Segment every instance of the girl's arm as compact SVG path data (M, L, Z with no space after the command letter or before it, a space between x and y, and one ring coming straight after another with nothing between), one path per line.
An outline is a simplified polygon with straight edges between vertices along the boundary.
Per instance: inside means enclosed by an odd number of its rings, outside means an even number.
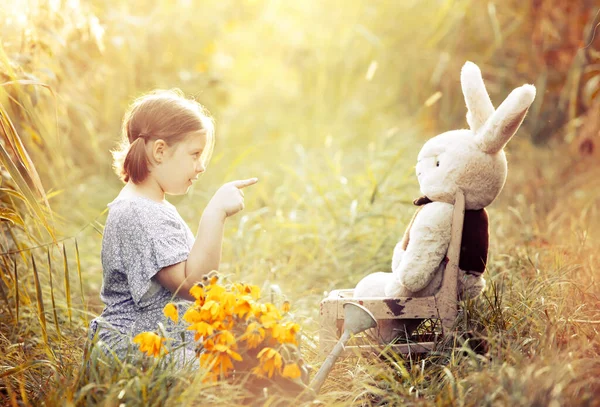
M257 178L247 180L231 182L222 186L213 197L205 209L200 222L196 238L187 260L161 269L156 275L156 281L169 290L184 299L191 301L195 300L189 293L190 288L197 282L202 280L202 276L213 270L218 270L221 258L222 244L225 219L244 209L244 201L242 188L257 183Z

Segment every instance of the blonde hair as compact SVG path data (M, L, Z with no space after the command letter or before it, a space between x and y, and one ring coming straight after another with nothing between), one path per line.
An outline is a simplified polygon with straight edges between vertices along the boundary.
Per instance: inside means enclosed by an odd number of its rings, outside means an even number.
M123 118L122 129L122 139L119 149L112 151L113 159L113 168L122 181L126 183L130 180L137 184L145 180L149 173L149 161L145 147L146 142L162 139L168 146L172 146L184 140L189 133L202 131L207 136L206 145L202 153L202 160L206 167L214 149L214 122L208 111L201 104L194 100L186 98L181 90L177 89L169 90L156 90L137 98L131 105Z

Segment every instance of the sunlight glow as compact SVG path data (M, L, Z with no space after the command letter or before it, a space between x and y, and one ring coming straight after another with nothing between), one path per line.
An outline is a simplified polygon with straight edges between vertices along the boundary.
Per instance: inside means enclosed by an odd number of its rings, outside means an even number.
M62 1L60 0L48 0L48 4L52 12L57 12L60 8Z
M0 12L5 13L9 16L6 21L8 25L15 25L21 27L26 27L28 20L28 16L31 10L30 6L29 1L25 0L19 0L21 1L16 1L7 5L0 6Z

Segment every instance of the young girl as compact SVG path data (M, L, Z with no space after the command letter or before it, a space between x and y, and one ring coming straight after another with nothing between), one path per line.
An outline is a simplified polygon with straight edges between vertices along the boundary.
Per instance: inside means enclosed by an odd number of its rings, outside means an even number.
M103 272L103 282L100 295L105 307L101 315L90 322L89 339L97 335L104 352L108 354L112 351L122 361L127 355L135 354L137 345L132 345L131 339L142 331L156 331L158 322L166 322L165 328L169 331L175 326L171 321L166 321L162 310L175 294L185 300L194 301L188 290L207 273L219 268L225 219L244 209L244 195L242 189L257 182L256 178L230 182L219 188L204 210L195 237L174 206L165 200L165 194L184 195L195 180L204 172L214 146L214 128L212 119L200 104L186 98L177 90L156 91L136 99L123 119L123 142L120 150L113 152L116 171L126 184L114 201L108 204L109 211L104 230L101 253ZM191 359L194 351L192 331L187 331L186 342L184 358ZM180 318L190 302L185 301L179 308Z

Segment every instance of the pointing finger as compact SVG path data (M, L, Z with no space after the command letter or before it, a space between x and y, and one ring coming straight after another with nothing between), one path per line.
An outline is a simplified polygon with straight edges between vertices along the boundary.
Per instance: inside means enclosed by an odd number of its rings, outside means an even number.
M258 178L252 178L250 179L233 181L232 184L239 189L245 188L258 182Z

